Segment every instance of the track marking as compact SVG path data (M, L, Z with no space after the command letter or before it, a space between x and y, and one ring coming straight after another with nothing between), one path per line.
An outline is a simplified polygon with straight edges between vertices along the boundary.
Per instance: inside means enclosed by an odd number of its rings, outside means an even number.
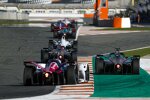
M136 30L132 31L128 30L123 31L125 30L99 30L101 31L95 29L106 29L104 28L100 28L89 26L82 26L81 30L80 28L80 32L79 36L93 35L103 35L116 34L130 33L141 32L147 32L149 31L144 31Z
M103 35L116 34L127 33L131 32L129 33L141 32L139 31L94 31L86 32L86 33L81 31L79 36L80 36L93 35L91 36L96 35Z
M75 40L77 41L78 40L79 32L82 26L79 26L78 30L77 28L76 36Z

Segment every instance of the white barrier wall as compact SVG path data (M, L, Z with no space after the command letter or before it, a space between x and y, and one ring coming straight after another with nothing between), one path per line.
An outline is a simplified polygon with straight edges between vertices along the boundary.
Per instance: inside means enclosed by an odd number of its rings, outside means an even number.
M62 16L62 18L66 17L73 18L83 18L84 16L84 14L44 14L34 13L30 13L29 16L29 18L45 18L43 17L52 18L61 18Z
M29 16L28 14L15 12L4 12L0 11L0 19L13 20L28 20Z
M131 23L130 18L122 18L122 23L121 24L122 28L131 28Z

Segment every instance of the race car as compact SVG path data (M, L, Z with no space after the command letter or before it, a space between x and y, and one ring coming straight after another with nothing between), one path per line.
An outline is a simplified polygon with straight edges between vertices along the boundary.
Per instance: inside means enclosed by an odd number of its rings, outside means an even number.
M70 41L65 39L65 36L62 36L61 40L57 39L59 40L49 40L49 43L48 48L43 48L41 51L41 61L44 62L48 62L46 61L50 58L56 57L55 56L60 53L66 58L64 59L67 59L72 62L76 62L77 60L77 53L78 49L77 46L78 42L74 40L70 40Z
M56 48L58 46L65 47L63 48L70 49L75 49L77 52L78 41L77 40L73 40L69 39L71 40L67 39L66 40L66 35L65 35L60 38L62 39L56 39L58 40L52 39L54 40L49 40L49 42L48 47L54 49L52 48Z
M62 62L63 57L60 55L59 54L58 58L54 59L49 59L47 63L31 61L25 61L24 64L25 65L23 77L23 82L25 86L38 85L56 85L71 84L75 84L84 82L88 82L89 80L89 67L87 63L80 64L78 68L78 65L74 63L70 63Z
M75 39L76 37L76 29L74 28L66 28L56 31L53 32L53 37L56 38L60 38L64 35L66 35L66 38L71 38Z
M57 31L65 28L69 28L68 27L64 22L60 20L61 21L55 22L57 23L52 23L51 26L51 32Z
M73 28L77 28L77 21L76 21L72 19L64 18L66 19L62 20L67 26Z
M116 48L116 51L112 53L101 55L97 55L93 56L93 60L92 62L94 66L95 70L95 73L98 74L139 74L139 67L140 69L139 64L140 56L136 55L128 57L126 57L124 53L121 53L119 48Z
M53 59L49 59L46 63L33 61L28 61L24 62L25 67L24 70L23 78L23 82L25 86L38 85L54 85L71 84L77 84L78 82L78 69L77 64L73 63L67 63L62 60L64 58L60 55L59 54L58 58Z
M51 32L59 31L60 30L66 28L70 28L77 29L77 25L78 26L76 21L75 20L63 19L65 20L60 20L57 22L51 24Z

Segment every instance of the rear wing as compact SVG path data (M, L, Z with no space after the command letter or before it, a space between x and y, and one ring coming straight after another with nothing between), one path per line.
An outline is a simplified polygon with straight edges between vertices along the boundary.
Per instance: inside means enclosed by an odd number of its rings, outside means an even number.
M27 66L33 66L35 65L31 63L33 62L38 63L43 63L39 61L24 61L24 65Z
M41 65L37 64L42 62L29 61L24 61L25 68L26 67L28 66L37 67L41 69L45 72L46 72L46 71L45 67L44 69Z

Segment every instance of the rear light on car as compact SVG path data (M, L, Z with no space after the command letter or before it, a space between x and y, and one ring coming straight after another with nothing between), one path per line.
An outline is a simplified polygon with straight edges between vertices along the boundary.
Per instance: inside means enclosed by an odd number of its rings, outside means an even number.
M60 54L59 59L62 59L62 56Z
M120 63L119 65L118 63L116 66L117 69L120 69L121 67Z
M72 29L72 32L76 32L76 29Z
M64 50L66 48L64 46L60 46L62 47L60 48Z
M48 78L49 77L49 73L45 73L45 77Z

